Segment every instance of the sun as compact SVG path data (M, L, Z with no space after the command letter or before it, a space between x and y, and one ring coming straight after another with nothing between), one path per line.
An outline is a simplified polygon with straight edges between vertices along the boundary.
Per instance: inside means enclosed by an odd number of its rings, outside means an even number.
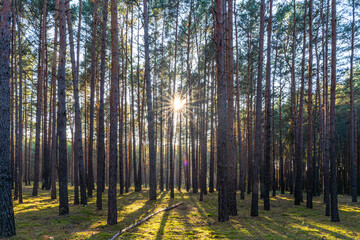
M186 102L186 99L181 99L181 98L176 96L174 99L173 104L174 111L178 112L182 110Z

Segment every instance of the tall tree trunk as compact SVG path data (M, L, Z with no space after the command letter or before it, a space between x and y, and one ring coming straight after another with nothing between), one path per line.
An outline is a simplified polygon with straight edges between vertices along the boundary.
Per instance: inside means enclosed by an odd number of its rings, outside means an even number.
M247 90L246 88L247 94L247 145L247 149L248 171L248 183L247 194L250 194L251 188L252 176L253 154L253 150L252 146L253 142L252 133L253 133L252 122L252 95L253 89L252 91L253 86L252 84L253 82L251 76L251 65L250 61L251 53L250 51L251 47L251 39L249 36L248 41L247 62L248 65L247 70Z
M111 81L110 104L110 145L109 168L109 177L108 200L108 217L107 222L109 225L113 225L117 223L117 210L116 193L117 171L117 138L118 116L118 110L119 75L119 66L118 33L118 27L117 0L111 0L111 52L112 56L111 67Z
M17 8L17 14L18 34L18 38L19 44L18 42L19 56L19 97L18 128L17 152L16 157L17 155L18 169L17 179L18 185L18 199L19 203L23 203L22 188L23 166L22 168L23 158L23 121L23 86L22 73L23 69L22 64L22 48L21 27L21 23L19 9L19 5Z
M150 161L149 176L149 186L150 184L149 199L152 200L156 200L156 150L154 144L154 123L153 116L152 101L151 90L152 86L151 85L150 68L149 45L148 30L149 20L148 11L147 0L143 0L144 8L144 33L145 55L145 75L146 85L147 103L147 107L148 115L147 113L148 126L149 148L149 157Z
M226 63L227 71L226 75L227 79L227 102L228 106L227 111L227 160L227 181L228 189L227 189L229 209L229 213L232 217L237 215L236 199L236 171L234 171L236 164L234 150L235 152L233 123L234 117L234 94L233 87L234 83L233 54L233 0L228 0L227 19L226 30L227 28L226 59Z
M46 20L47 10L46 8L47 4L47 0L44 0L43 5L43 11L42 16L43 16L41 32L41 43L39 51L40 51L39 64L38 79L37 90L37 94L36 117L36 125L35 148L35 155L34 178L34 182L32 195L37 197L38 193L39 172L40 158L40 134L42 106L42 93L43 89L44 71L45 60L44 59L45 52L46 30Z
M281 77L280 78L280 82L279 105L279 156L280 160L279 167L280 174L279 172L280 184L281 194L285 194L285 190L284 173L284 167L283 152L282 133L282 92L282 88ZM280 70L280 77L281 75L281 73L282 65L281 63Z
M313 173L314 175L313 166L313 157L312 146L313 130L312 121L313 123L312 114L312 63L313 59L312 46L312 36L313 38L312 29L312 10L313 0L310 0L309 3L309 54L308 65L309 63L308 72L308 137L307 144L308 142L307 151L307 206L308 208L312 208L313 189Z
M16 72L15 70L17 66L16 61L16 42L15 40L16 36L15 11L11 11L11 17L12 23L9 22L9 26L11 23L11 43L10 50L11 48L10 59L10 161L11 181L12 181L11 185L11 189L15 188L14 187L14 182L15 158L15 152L14 147L15 149L14 140L14 130L15 126L14 121L14 104L15 82L15 78L17 77ZM39 42L41 42L41 35L40 33L40 38ZM38 61L39 65L40 61ZM41 26L41 21L40 24Z
M215 112L214 114L215 109L214 104L215 106L215 101L214 94L216 81L215 76L215 69L214 65L215 59L212 59L212 72L211 77L212 75L211 84L211 104L210 113L211 111L210 120L210 156L209 177L209 191L210 193L214 192L214 183L215 163L215 135L215 129L214 131L215 125Z
M189 90L190 112L190 127L191 149L191 159L192 181L193 193L197 193L198 191L198 181L196 172L195 151L195 139L194 120L194 116L193 112L194 108L193 100L194 96L192 96L192 92L193 84L191 76L190 55L190 41L191 29L192 19L191 15L193 10L193 1L191 1L190 5L190 9L188 18L189 18L188 22L187 37L187 75L189 86Z
M355 0L352 0L352 6L353 10L352 13L353 17L352 24L351 50L350 63L350 81L349 79L350 85L350 146L351 174L351 188L352 202L357 202L357 195L358 191L357 187L357 176L355 162L355 133L354 112L354 103L353 82L353 66L354 50L355 20Z
M91 58L91 68L90 99L90 123L88 148L87 161L88 159L87 179L88 197L92 197L92 192L94 188L94 184L93 161L93 146L94 124L94 110L95 90L96 68L97 68L96 57L97 34L97 8L98 0L94 0L94 13L92 27L92 35Z
M97 210L102 210L102 194L105 189L104 180L105 182L105 153L104 130L104 96L105 74L106 40L107 21L108 9L108 0L104 0L103 3L103 7L102 11L103 17L102 27L101 46L101 53L100 76L100 99L98 116L99 116L98 124L97 143L97 193L96 204Z
M60 39L59 56L58 77L57 75L58 83L58 119L57 123L59 144L59 205L59 215L65 215L69 213L68 196L68 189L67 185L68 181L67 170L67 152L66 129L66 111L65 88L65 71L66 49L66 19L65 0L59 0L59 27Z
M130 74L131 88L131 104L130 115L131 113L130 120L130 124L131 122L130 129L130 134L132 138L130 141L130 146L132 140L132 147L131 145L132 153L130 150L130 157L131 155L129 162L132 158L132 162L134 185L136 189L138 185L137 169L136 160L136 151L135 130L135 115L134 111L135 107L134 99L135 97L134 93L134 89L133 58L133 29L134 27L133 6L131 6L131 30L130 51L130 66L131 70ZM137 189L134 190L137 191Z
M1 224L0 233L0 237L9 237L15 235L15 223L13 210L11 188L12 184L10 158L10 149L9 145L10 139L10 30L11 0L3 0L0 12L0 89L0 112L3 114L0 114L0 171L2 175L0 179L0 220Z
M119 173L120 191L121 196L124 192L124 143L123 139L124 135L124 99L126 84L126 77L127 61L125 58L125 52L126 50L124 42L123 26L121 29L121 44L122 48L121 51L122 55L121 57L122 71L121 75L122 81L122 86L121 101L119 108ZM126 15L127 17L127 12Z
M48 135L47 116L48 106L47 101L48 99L47 95L48 90L48 59L47 40L45 37L45 63L44 72L43 93L43 125L42 146L42 179L42 189L50 190L50 167L49 156Z
M300 205L302 198L302 174L303 148L303 111L304 93L305 71L305 64L306 42L306 34L307 4L307 0L305 0L304 18L303 27L304 25L303 34L302 56L301 69L301 77L300 98L298 120L297 132L296 137L297 137L295 149L295 169L296 173L295 178L295 191L294 195L295 199L295 205Z
M163 134L164 132L163 127L164 123L163 118L163 101L161 101L160 104L160 173L159 190L162 192L164 189L164 151L163 153L164 147L164 138ZM161 50L161 58L162 64L164 61L164 40L165 24L161 24L163 25L162 31ZM163 82L163 78L161 78L160 83L159 92L160 90L160 95L162 98L163 94L163 87L164 89ZM164 12L164 18L162 19L165 19L165 14Z
M59 15L57 10L54 17L55 19L55 23L54 46L54 50L53 54L51 74L52 88L52 113L53 111L52 120L52 134L51 157L51 199L56 199L56 185L57 163L57 148L58 136L56 130L56 83L57 75L56 70L57 66L58 36L58 17ZM59 0L56 0L56 9L59 9Z
M265 0L261 0L260 19L259 53L258 62L258 73L257 84L256 107L255 132L255 142L254 161L252 177L252 193L251 212L251 216L258 216L258 186L259 188L258 169L259 165L262 161L263 148L262 143L262 83L263 59L264 32L265 10Z
M272 131L272 165L273 163L272 170L272 175L273 173L272 180L272 185L273 191L272 196L275 197L276 195L277 186L276 169L276 157L275 138L275 79L277 67L278 51L278 44L276 41L275 50L275 62L273 75L272 84Z
M324 139L323 132L324 127L323 122L323 114L322 109L323 111L323 106L321 101L320 82L320 55L318 52L318 46L317 48L318 41L315 41L315 52L317 68L316 79L316 86L317 102L319 111L318 112L319 116L320 128L320 136L318 150L318 155L317 160L318 158L318 163L314 162L314 179L314 185L313 183L314 189L314 196L320 196L320 179L319 173L321 157L323 148L322 149ZM316 143L314 140L314 145L316 145Z
M217 176L218 186L218 221L223 222L229 220L229 212L227 194L227 145L226 141L227 137L227 94L226 90L225 65L225 43L224 20L223 14L224 12L224 0L216 0L214 13L215 15L215 49L217 68L217 82L218 80L217 99L218 127L217 130L217 170L218 178Z
M330 216L330 201L329 197L330 191L330 186L329 163L329 153L330 155L329 148L329 113L328 90L328 26L330 5L330 0L327 0L327 8L326 19L325 36L324 65L324 69L323 73L324 79L323 78L324 86L323 84L324 94L324 99L323 97L324 105L324 121L325 125L324 132L324 157L323 155L324 163L324 190L324 200L326 207L325 212L325 216Z
M138 112L138 129L139 135L138 133L139 144L138 148L139 152L138 157L137 180L137 184L135 187L135 191L137 192L141 192L142 178L142 129L142 125L143 105L143 100L140 100L140 46L139 37L140 25L140 21L138 21L138 25L137 44L137 60L138 58L137 65L137 72L138 92L137 100Z
M330 100L331 98L330 105L330 132L329 136L330 150L330 163L331 173L330 177L331 195L331 221L336 222L340 221L339 216L338 210L337 187L337 181L336 152L335 123L335 111L336 89L336 45L337 47L336 41L337 33L336 26L337 28L336 22L337 24L336 15L336 0L331 0L331 17L332 15L331 24L332 31L331 34L331 93Z
M171 113L171 116L169 117L170 133L170 139L169 143L170 147L170 179L169 183L170 187L170 198L174 198L174 170L175 152L173 149L173 145L174 125L174 120L173 122L174 117L174 113ZM175 96L175 87L177 71L177 52L178 42L177 44L178 38L178 25L179 9L180 1L178 1L176 5L176 9L175 38L174 67L174 71L173 88L171 92L170 90L170 96ZM171 82L169 85L171 90Z
M236 96L237 116L237 120L238 144L238 151L239 173L239 187L241 194L240 198L243 199L245 198L245 184L244 173L245 168L244 167L244 163L242 155L242 145L241 128L240 107L240 85L239 67L240 65L239 60L239 56L238 35L237 23L236 12L236 4L234 4L235 22L235 33L236 39L235 37L236 47ZM213 128L212 124L211 126L211 130ZM211 121L213 121L212 118L211 116Z
M75 128L74 161L74 169L75 179L80 179L81 203L83 205L87 205L86 191L85 172L83 158L82 134L81 121L80 103L79 96L79 82L78 78L79 74L77 72L77 66L75 62L75 55L73 33L71 15L69 4L68 2L66 5L67 18L69 37L70 47L70 51L72 70L73 81L74 95L75 105L74 103L75 111ZM79 203L78 199L75 198L75 203Z
M271 171L270 167L271 157L271 92L270 88L271 80L271 45L272 23L272 8L273 0L270 0L269 15L268 23L267 28L268 26L267 47L267 54L266 73L265 96L265 129L264 134L265 138L264 145L264 200L264 210L270 210L270 195L269 195L271 179L270 177Z
M291 169L291 165L292 167L293 165L295 169L296 163L295 159L296 155L295 152L297 144L297 126L298 128L297 119L297 105L296 94L295 71L295 65L296 43L296 0L294 0L293 3L293 13L294 17L293 36L292 57L291 70L291 116L292 114L291 121L291 126L292 140L290 148L291 148L291 157L289 167L289 182L290 194L293 194L293 169ZM301 201L302 197L302 191L295 193L296 197L295 198ZM301 189L301 182L298 182L298 183ZM295 174L299 174L298 172Z
M202 92L202 98L203 100L201 106L202 104L201 117L201 149L200 147L201 155L201 175L200 173L201 184L200 201L204 200L203 199L203 195L208 193L206 187L207 177L207 124L207 119L205 118L206 112L206 103L207 95L206 97L207 79L207 65L208 57L206 49L203 50L204 54L204 80ZM207 27L207 19L206 21L204 31L205 38L205 42L204 43L206 47L207 45L207 33L206 35ZM179 145L181 145L181 114L180 117L180 132ZM179 151L179 154L181 158L181 151ZM235 187L236 187L236 177L235 179ZM235 189L235 194L236 192L236 188L233 188ZM180 162L179 165L180 167ZM235 210L236 212L236 207Z

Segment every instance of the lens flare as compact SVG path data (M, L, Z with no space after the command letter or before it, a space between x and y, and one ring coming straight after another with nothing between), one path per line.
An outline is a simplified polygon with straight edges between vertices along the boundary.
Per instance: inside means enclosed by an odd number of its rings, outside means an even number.
M174 99L173 106L175 111L177 112L182 110L186 102L186 99L180 99L180 97L175 97Z

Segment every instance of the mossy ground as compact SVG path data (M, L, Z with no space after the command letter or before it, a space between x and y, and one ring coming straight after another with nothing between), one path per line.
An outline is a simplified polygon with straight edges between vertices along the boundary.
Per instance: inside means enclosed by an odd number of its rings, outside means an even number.
M144 190L140 193L130 192L118 197L118 224L113 226L106 226L107 214L107 191L105 191L102 211L97 211L95 205L96 197L90 198L87 206L73 205L73 188L69 188L70 215L66 216L58 216L58 200L51 200L49 191L39 191L39 196L31 197L31 186L24 186L24 204L19 204L15 200L14 205L17 235L11 240L20 239L108 239L117 232L143 218L153 212L182 201L186 204L167 212L162 212L129 232L122 235L120 239L260 239L360 239L360 203L351 203L351 198L347 196L339 196L339 209L341 221L336 223L331 222L329 217L324 216L325 207L322 201L322 197L314 197L314 209L307 209L305 202L300 206L293 206L293 198L288 194L271 197L271 211L264 211L260 200L259 217L250 217L250 195L246 195L244 200L238 199L238 216L231 217L230 221L222 223L217 222L217 193L205 195L203 203L198 200L198 194L175 191L175 199L170 199L169 192L159 192L157 201L148 201L148 191Z

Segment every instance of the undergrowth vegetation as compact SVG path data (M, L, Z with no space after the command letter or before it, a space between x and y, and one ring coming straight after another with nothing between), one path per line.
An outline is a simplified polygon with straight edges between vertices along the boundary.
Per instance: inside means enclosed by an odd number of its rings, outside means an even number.
M50 192L40 191L37 197L31 197L31 187L24 186L24 204L14 202L14 206L17 234L13 239L109 239L117 232L156 211L179 202L184 202L185 204L170 211L160 213L141 225L122 235L119 239L212 239L216 238L223 239L360 239L360 203L351 203L351 198L347 196L339 196L339 211L341 221L336 223L330 221L330 217L324 217L325 208L321 197L314 197L314 209L307 209L305 202L300 206L293 206L293 197L288 194L271 197L271 211L262 211L262 201L260 201L259 217L250 217L250 195L246 195L244 200L237 199L239 216L231 217L229 222L221 223L217 221L217 193L208 194L204 197L204 201L200 202L197 194L175 191L175 199L170 199L169 192L158 192L158 201L149 201L147 189L140 193L130 192L118 197L118 224L114 226L106 226L107 212L107 189L104 194L104 206L102 211L97 211L95 205L96 197L90 198L87 206L73 205L73 190L71 186L69 191L70 201L70 216L58 216L58 200L50 200Z

